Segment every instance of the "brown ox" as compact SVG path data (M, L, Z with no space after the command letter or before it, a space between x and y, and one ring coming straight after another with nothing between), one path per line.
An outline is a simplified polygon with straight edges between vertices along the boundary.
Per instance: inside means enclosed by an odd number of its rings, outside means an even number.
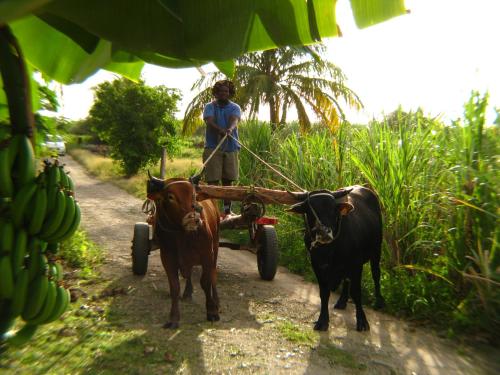
M167 274L169 283L171 299L171 307L169 321L165 323L164 328L178 328L180 316L179 307L180 286L179 279L179 271L186 280L183 298L191 298L192 292L191 272L194 265L202 265L201 285L206 297L207 321L219 321L219 302L216 287L216 280L217 272L216 267L219 239L219 212L215 202L208 200L197 202L192 183L185 179L177 178L162 180L150 176L147 187L148 198L154 200L157 207L155 221L155 234L160 246L162 264Z

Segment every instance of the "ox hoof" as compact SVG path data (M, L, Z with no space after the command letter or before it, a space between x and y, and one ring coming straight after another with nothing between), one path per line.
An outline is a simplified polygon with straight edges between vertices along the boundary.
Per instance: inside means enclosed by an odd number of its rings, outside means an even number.
M386 304L385 305L385 300L382 298L376 300L374 306L373 306L375 310L379 310L384 308Z
M356 330L361 332L362 331L369 331L370 329L368 321L366 319L364 320L359 320L357 321L357 325Z
M329 326L329 322L323 322L317 321L314 326L314 330L319 331L327 331Z
M179 328L179 323L177 322L168 322L163 325L164 330L165 329L175 329Z
M220 319L219 314L211 314L207 313L207 320L212 322L219 321Z
M347 301L340 301L340 300L334 305L334 309L342 310L346 309L347 303Z

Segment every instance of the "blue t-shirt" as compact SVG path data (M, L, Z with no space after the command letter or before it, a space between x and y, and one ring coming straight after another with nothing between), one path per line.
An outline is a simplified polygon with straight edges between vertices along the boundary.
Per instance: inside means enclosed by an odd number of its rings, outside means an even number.
M219 105L215 100L205 106L203 114L204 121L208 117L215 117L215 121L218 126L225 129L229 128L230 124L230 116L234 116L240 119L241 117L241 109L239 105L231 101L227 104L223 106ZM207 125L206 127L205 142L205 147L211 149L215 149L221 138L217 130L212 127ZM223 151L228 152L238 151L240 148L239 144L229 136L224 143L219 149ZM238 130L236 127L231 134L238 140Z

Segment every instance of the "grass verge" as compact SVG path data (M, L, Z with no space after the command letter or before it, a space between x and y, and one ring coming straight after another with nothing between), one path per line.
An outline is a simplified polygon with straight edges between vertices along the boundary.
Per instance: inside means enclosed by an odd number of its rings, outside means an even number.
M324 345L320 345L318 348L318 353L321 357L325 358L332 367L339 365L343 367L352 369L361 370L366 370L367 366L357 361L352 354L332 344L328 344Z
M119 163L107 157L93 153L87 150L78 148L73 148L68 152L74 159L84 166L89 173L101 180L109 182L119 187L138 198L145 198L145 190L147 178L147 171L143 171L139 174L128 178L124 177ZM167 161L166 166L166 178L182 176L188 177L195 173L201 166L201 156L194 160L189 153L187 157ZM152 167L151 173L159 176L159 165Z

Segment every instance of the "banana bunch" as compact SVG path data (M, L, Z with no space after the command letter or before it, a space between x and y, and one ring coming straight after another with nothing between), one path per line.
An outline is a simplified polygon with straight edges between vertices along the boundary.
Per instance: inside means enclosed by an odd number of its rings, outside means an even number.
M62 268L55 258L60 242L70 237L79 226L81 214L79 205L74 198L74 182L57 160L53 162L45 161L44 170L36 176L35 161L32 146L28 137L18 134L0 145L0 343L17 346L26 344L34 334L38 326L49 323L57 319L66 311L70 300L69 293L62 283ZM14 332L10 331L17 318L21 318L25 323L22 328Z

